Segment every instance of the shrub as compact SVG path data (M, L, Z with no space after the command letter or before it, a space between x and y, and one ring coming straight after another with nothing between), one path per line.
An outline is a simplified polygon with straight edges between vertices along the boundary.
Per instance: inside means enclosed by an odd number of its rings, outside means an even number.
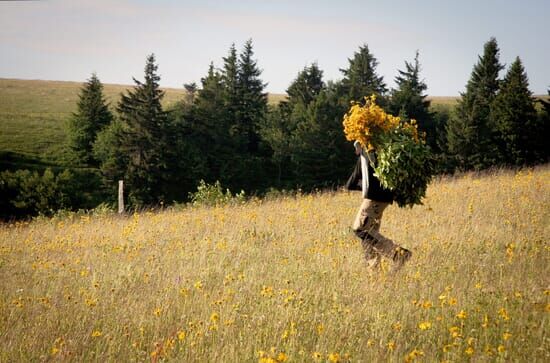
M189 199L193 205L221 205L233 202L244 202L246 199L245 193L242 189L240 193L233 195L228 188L224 192L220 182L218 180L213 184L207 184L204 180L200 180L199 184L197 187L197 191L193 193L189 193Z

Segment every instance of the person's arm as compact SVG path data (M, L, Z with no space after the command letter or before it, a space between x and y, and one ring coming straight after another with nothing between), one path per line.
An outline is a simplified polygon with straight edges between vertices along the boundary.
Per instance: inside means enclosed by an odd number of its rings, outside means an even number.
M359 156L358 158L353 171L351 175L348 179L344 187L347 190L361 190L361 178L362 174L361 169L361 159Z

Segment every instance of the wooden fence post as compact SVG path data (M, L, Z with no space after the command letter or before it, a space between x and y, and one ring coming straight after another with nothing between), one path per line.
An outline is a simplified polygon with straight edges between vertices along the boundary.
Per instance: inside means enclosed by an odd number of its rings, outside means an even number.
M119 180L118 191L118 213L120 214L124 213L124 199L123 184L123 180Z

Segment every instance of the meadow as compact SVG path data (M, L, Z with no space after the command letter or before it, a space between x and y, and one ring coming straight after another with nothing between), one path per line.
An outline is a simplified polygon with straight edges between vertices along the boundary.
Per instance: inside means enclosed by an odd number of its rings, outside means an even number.
M430 185L424 205L408 209L389 206L383 218L381 232L414 252L411 261L396 274L389 274L387 262L378 273L366 270L360 244L349 228L360 203L360 193L343 191L262 199L216 207L192 206L118 216L102 211L0 225L0 361L106 361L265 362L488 361L548 362L550 358L549 324L550 310L550 165L515 172L504 170L439 178Z
M71 116L77 109L78 96L83 83L78 82L30 80L6 79L0 79L0 154L8 152L15 161L23 163L28 159L41 163L54 163L62 157L66 131L67 123ZM120 94L133 87L129 85L104 84L104 94L113 111L120 98ZM163 88L165 95L162 105L167 108L173 106L185 97L186 92L183 88ZM269 96L269 101L276 104L285 96L274 94Z

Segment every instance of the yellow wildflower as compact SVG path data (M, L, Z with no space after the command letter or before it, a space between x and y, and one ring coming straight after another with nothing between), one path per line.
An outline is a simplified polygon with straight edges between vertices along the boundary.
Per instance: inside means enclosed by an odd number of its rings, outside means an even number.
M328 358L329 362L333 363L337 363L340 362L340 355L337 353L330 353L328 356Z
M466 311L462 310L455 316L460 319L465 319L467 318L467 314Z
M426 330L430 329L432 325L431 322L427 321L425 321L420 323L419 322L418 328L422 330Z

